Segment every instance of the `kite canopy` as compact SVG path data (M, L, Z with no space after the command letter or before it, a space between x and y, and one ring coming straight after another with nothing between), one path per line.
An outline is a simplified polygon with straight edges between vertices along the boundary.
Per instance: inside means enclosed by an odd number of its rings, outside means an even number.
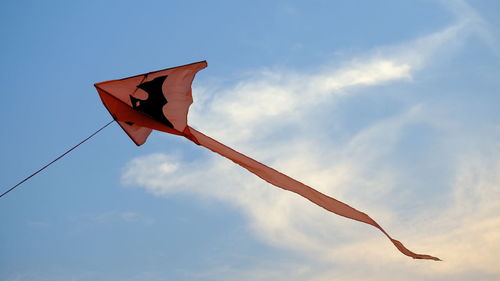
M181 66L175 67L121 79L96 83L95 85L103 103L113 117L134 142L139 146L143 144L153 129L179 135L189 135L187 124L187 116L189 108L193 101L191 89L192 82L197 72L207 67L207 61L203 61Z
M394 239L368 215L344 203L326 195L245 155L236 151L188 126L187 121L188 110L193 101L191 91L191 85L196 73L207 66L206 60L186 65L143 74L122 79L96 83L95 86L105 106L113 117L134 142L138 146L144 144L152 129L183 136L197 144L231 160L266 181L278 187L295 193L309 200L322 208L339 215L374 226L384 233L401 253L416 259L424 259L439 260L439 258L423 254L417 254L409 250L400 242Z

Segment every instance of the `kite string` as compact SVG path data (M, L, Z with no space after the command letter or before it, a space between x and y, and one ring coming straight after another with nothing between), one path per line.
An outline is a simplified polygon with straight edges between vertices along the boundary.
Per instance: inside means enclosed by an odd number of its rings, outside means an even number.
M4 192L0 195L0 198L7 194L31 178L51 165L62 158L63 157L94 136L104 129L116 120L111 120L111 121L99 129L83 140L76 145L71 148L41 168L27 177L22 180Z

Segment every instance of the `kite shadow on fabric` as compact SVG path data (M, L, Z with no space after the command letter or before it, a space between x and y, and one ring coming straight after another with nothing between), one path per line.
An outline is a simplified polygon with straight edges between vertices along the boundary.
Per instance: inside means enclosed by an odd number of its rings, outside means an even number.
M271 168L224 145L194 129L187 124L187 116L189 108L193 101L191 89L192 82L197 72L207 67L207 61L203 61L139 75L117 80L96 83L95 86L105 107L121 127L138 146L144 144L152 130L157 130L172 134L183 136L191 141L233 161L264 180L278 187L298 194L325 209L338 215L369 224L381 230L401 253L416 259L440 260L439 258L423 254L417 254L409 250L400 242L392 238L382 227L366 214L351 207Z

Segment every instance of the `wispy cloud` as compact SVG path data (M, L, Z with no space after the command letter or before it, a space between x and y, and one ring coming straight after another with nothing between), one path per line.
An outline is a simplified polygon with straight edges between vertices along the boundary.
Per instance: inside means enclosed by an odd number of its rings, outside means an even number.
M49 223L45 221L29 221L28 220L27 225L34 228L45 228L50 226L50 223Z
M471 30L489 47L490 51L494 53L500 59L500 42L498 39L499 34L497 30L491 28L490 24L482 18L478 11L471 7L466 1L460 0L451 1L441 0L444 5Z
M134 211L126 210L110 210L99 213L78 215L69 215L68 219L73 225L75 231L80 231L89 227L93 227L105 224L107 225L126 224L134 224L151 225L155 223L155 219L139 213Z
M121 222L128 223L150 224L154 223L154 219L151 218L132 211L111 211L99 214L93 217L93 220L99 223Z
M311 122L304 119L304 115L314 111L317 106L325 103L333 104L341 98L361 92L366 88L398 81L411 81L414 74L427 65L437 62L447 57L460 47L476 29L471 28L471 22L467 17L456 24L432 34L393 46L380 47L357 57L348 58L334 66L324 65L315 71L305 73L286 69L274 70L266 69L254 72L233 86L228 88L214 86L208 87L199 86L193 91L196 101L192 107L189 118L192 126L198 127L216 136L235 143L242 142L255 135L270 134L279 126L291 125L296 126L301 122Z

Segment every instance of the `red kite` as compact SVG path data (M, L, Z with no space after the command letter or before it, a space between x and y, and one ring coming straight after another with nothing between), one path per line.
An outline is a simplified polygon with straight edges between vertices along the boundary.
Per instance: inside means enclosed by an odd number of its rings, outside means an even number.
M105 107L122 128L134 142L138 146L144 144L152 129L172 134L183 136L191 141L233 161L264 180L278 187L298 194L325 209L338 215L369 224L381 230L403 254L416 259L422 259L441 260L429 255L417 254L409 250L400 242L390 237L386 231L366 214L351 207L271 168L224 145L194 129L187 124L187 117L189 106L193 103L191 84L197 72L208 66L206 61L199 62L138 75L122 79L96 83L95 86Z

